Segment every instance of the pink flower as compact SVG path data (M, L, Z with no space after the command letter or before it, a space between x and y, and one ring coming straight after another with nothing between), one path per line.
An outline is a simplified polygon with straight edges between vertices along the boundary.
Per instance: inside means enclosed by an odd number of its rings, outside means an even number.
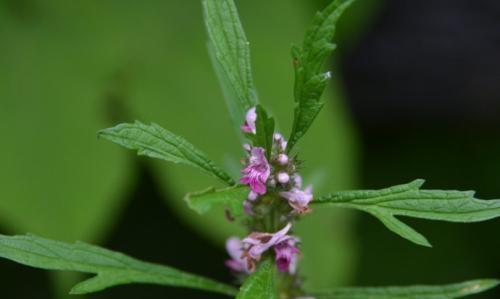
M249 133L256 134L256 127L255 123L257 118L256 109L256 107L253 107L249 109L246 114L246 118L245 122L241 127L242 131L246 133Z
M266 192L266 182L270 175L270 166L265 156L265 150L260 147L253 147L251 151L247 166L241 171L242 177L240 180L240 183L249 185L252 191L260 195L265 194Z
M255 232L252 233L244 239L242 241L244 248L242 256L247 260L247 268L252 272L255 268L255 263L260 260L262 254L269 249L274 246L280 245L281 247L277 250L280 254L281 264L283 265L286 263L284 259L285 255L288 257L288 249L286 245L281 246L281 243L291 241L289 240L295 240L291 244L295 244L296 239L292 236L288 236L287 234L291 227L291 223L288 223L284 228L279 231L275 233ZM288 262L288 267L290 264Z
M297 238L290 238L290 239L283 241L279 243L274 246L276 264L279 271L283 272L287 272L294 274L296 271L297 254L300 252L298 248L295 247L295 243L297 242Z
M279 151L282 152L284 152L286 148L287 144L287 142L284 138L280 133L274 133L273 137L274 141L274 142L277 146Z
M247 265L246 261L242 258L243 252L243 243L239 238L233 237L226 240L226 249L228 253L231 258L225 261L225 265L231 270L235 272L248 272Z
M302 177L297 173L295 174L294 174L292 178L293 178L294 186L294 187L299 189L302 188Z
M288 200L289 205L294 209L297 213L302 214L306 213L310 211L308 205L313 199L312 190L312 186L308 186L306 189L302 190L297 187L294 187L289 191L280 192L280 196Z

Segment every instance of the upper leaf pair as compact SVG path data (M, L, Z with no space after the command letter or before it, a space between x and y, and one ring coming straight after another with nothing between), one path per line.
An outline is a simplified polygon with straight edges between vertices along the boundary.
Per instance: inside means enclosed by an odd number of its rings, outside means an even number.
M203 0L206 26L210 37L209 48L216 73L222 86L233 122L237 129L243 123L245 112L252 107L256 106L258 102L256 90L254 86L251 72L249 43L242 28L233 0ZM336 23L343 12L352 2L352 0L336 0L317 15L307 32L302 47L294 47L292 53L295 72L295 82L294 93L296 105L292 130L288 145L289 152L299 139L305 134L320 111L324 104L320 99L331 73L322 71L322 67L335 46L331 43L335 30ZM266 111L262 110L258 115L264 115Z
M265 148L267 154L271 152L274 121L258 103L257 94L253 82L251 72L249 43L246 38L233 0L204 0L203 4L206 25L210 39L209 43L214 65L223 88L232 118L237 128L244 122L245 113L251 108L257 106L257 133L253 144ZM318 13L307 33L302 48L294 48L293 52L296 77L295 84L295 98L296 104L294 122L287 150L291 149L298 139L304 135L323 105L320 99L329 77L328 73L321 73L321 68L334 46L330 41L333 36L336 22L344 10L352 1L336 0L323 11ZM98 132L103 137L128 148L138 150L139 155L145 155L177 163L184 163L200 169L229 185L234 185L234 182L228 174L218 167L201 152L183 138L155 124L148 125L137 122L133 124L123 124Z

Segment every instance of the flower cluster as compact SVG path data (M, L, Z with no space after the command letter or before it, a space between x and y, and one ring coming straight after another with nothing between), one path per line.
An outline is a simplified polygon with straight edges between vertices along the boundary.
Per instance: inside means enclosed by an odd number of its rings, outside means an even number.
M261 147L254 147L248 144L244 144L244 148L247 153L246 165L241 172L242 176L240 183L248 185L251 190L248 196L246 207L247 212L250 212L250 203L256 201L258 197L268 193L269 187L274 191L278 191L280 196L287 201L296 213L303 214L310 211L308 204L313 200L312 187L309 186L302 190L302 178L297 172L297 168L294 160L289 157L286 152L287 142L281 134L275 133L273 136L273 145L270 157L270 161L267 160L265 149ZM243 132L250 134L256 134L256 127L255 123L257 119L256 109L252 108L247 112L245 124L242 127Z
M266 210L269 214L271 209L281 206L288 207L280 210L281 215L277 216L277 226L274 230L283 227L275 233L254 231L242 240L235 237L228 239L226 248L231 258L225 264L233 271L237 273L250 273L254 271L263 254L273 248L276 265L279 271L295 275L299 250L296 246L299 242L298 238L289 234L292 227L293 218L310 211L309 204L313 199L311 186L302 188L302 178L297 171L296 159L287 155L287 142L281 134L274 132L271 152L267 154L265 148L248 144L243 146L248 157L243 161L245 165L241 172L240 184L249 185L250 191L244 203L245 212L249 215L257 217L255 208L273 202L263 198L277 199L276 205ZM258 133L256 123L258 116L255 107L248 110L245 122L240 128L250 139Z
M298 241L296 237L287 235L291 227L290 223L276 233L254 232L242 240L234 237L229 239L226 244L226 247L231 259L226 261L226 265L232 270L236 272L243 272L250 273L255 270L256 264L261 258L262 254L273 247L276 258L276 265L281 272L288 272L293 275L296 270L297 255L300 251L295 246Z

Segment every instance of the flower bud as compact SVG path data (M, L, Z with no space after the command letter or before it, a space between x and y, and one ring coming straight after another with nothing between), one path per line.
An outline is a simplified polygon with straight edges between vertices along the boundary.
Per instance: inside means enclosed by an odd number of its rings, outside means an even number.
M280 184L285 184L289 182L290 178L291 177L287 174L289 173L283 172L279 172L277 176L278 182L282 183Z
M256 192L252 191L250 191L247 198L250 201L255 201L257 199L258 195Z
M287 164L289 160L287 155L285 154L279 154L277 160L277 162L281 165L285 165Z
M270 187L273 187L273 189L276 185L276 180L274 178L270 178L268 183Z

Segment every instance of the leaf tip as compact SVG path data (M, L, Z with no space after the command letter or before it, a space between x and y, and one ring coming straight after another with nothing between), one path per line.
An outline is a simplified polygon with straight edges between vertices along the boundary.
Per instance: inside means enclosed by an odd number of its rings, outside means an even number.
M99 139L102 137L100 136L106 133L104 132L108 129L102 129L98 131L97 131L96 135L97 139Z
M423 243L422 241L419 245L421 245L428 248L433 248L433 246L426 238L424 241L423 239Z
M417 189L421 189L419 188L421 187L425 184L426 180L424 179L416 179L409 183L409 185L410 185Z
M473 294L482 292L496 287L500 284L500 280L496 279L479 279L477 280L471 281L472 284L468 286L464 289L464 292L468 294Z
M86 282L84 281L82 282L81 282L72 287L70 291L69 292L70 295L80 295L85 294L90 292L86 291L82 288L82 284Z
M500 285L500 279L482 279L483 285L487 285L487 286L492 288Z
M413 234L409 235L403 235L399 232L395 232L398 234L402 237L408 240L417 245L419 245L428 248L433 248L433 246L427 239L427 238L418 232L410 228L413 232Z
M81 295L86 293L84 292L79 291L81 290L76 289L76 286L70 290L69 293L71 295Z
M415 231L416 235L411 238L407 238L411 241L418 245L429 248L433 248L433 245L428 241L426 237Z

